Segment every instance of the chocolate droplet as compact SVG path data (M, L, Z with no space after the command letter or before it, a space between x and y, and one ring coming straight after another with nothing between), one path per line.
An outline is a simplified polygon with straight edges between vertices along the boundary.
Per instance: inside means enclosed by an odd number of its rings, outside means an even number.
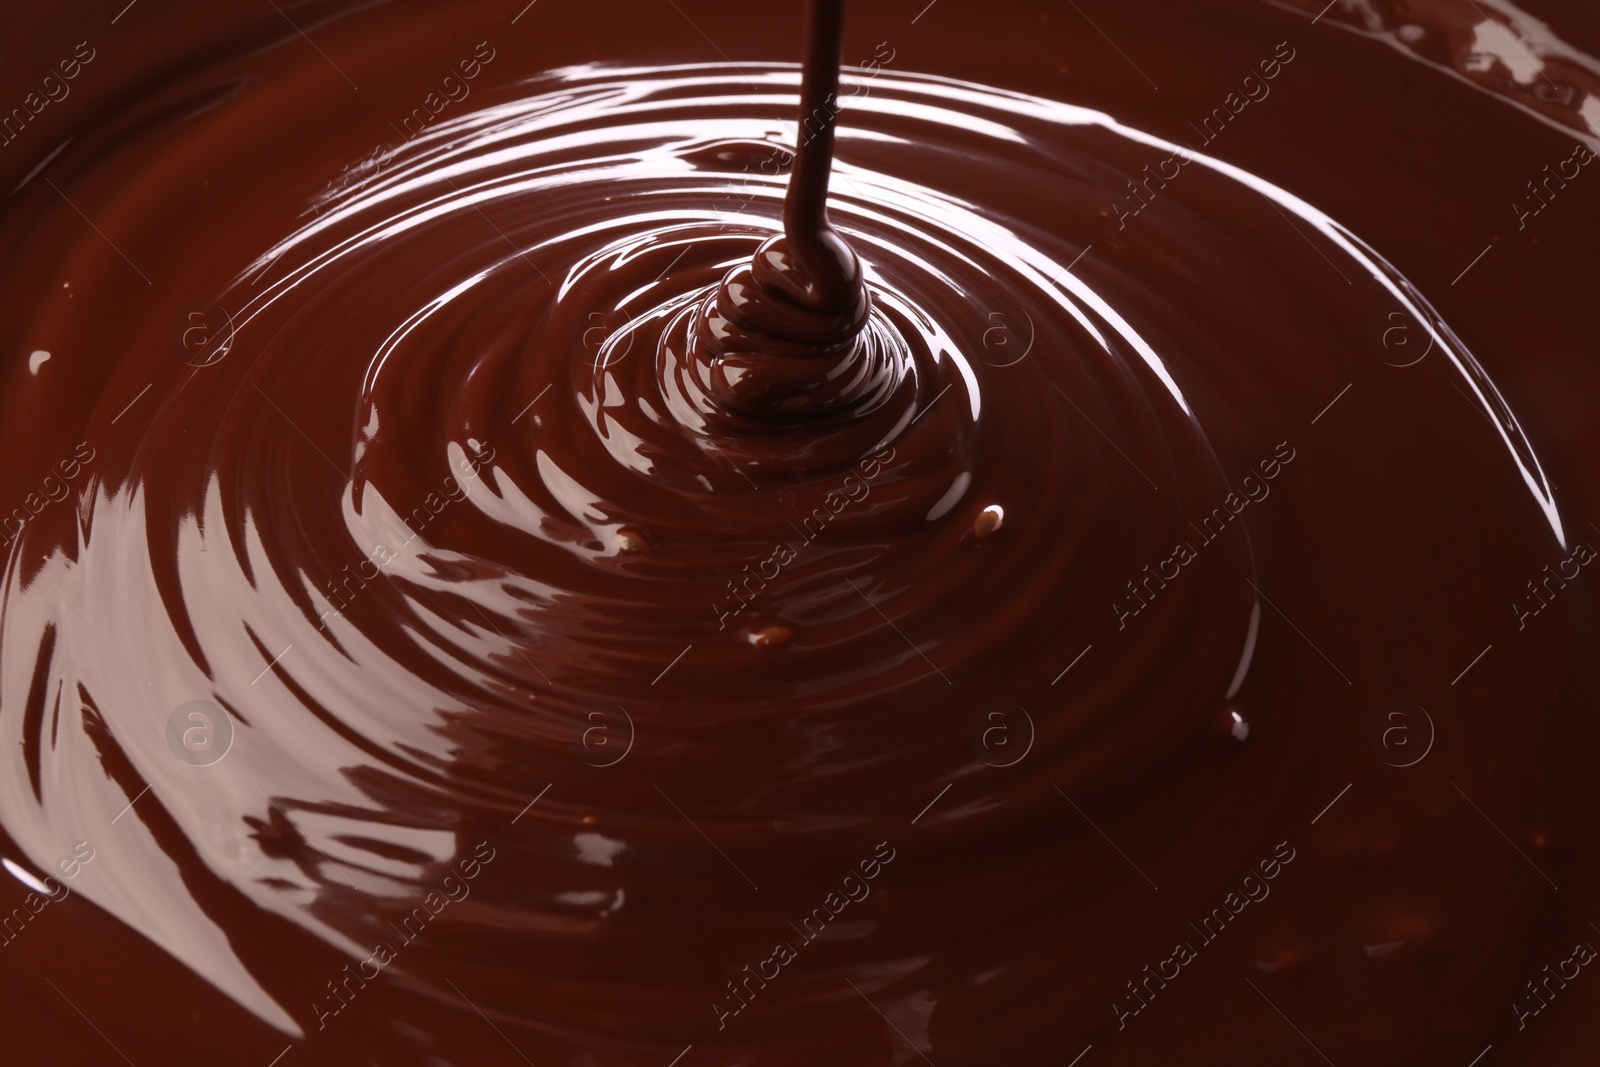
M980 541L985 540L995 534L1002 528L1004 521L1004 509L999 505L990 505L978 513L973 525L974 536Z
M1238 741L1243 742L1248 738L1251 728L1240 711L1232 707L1225 707L1217 718L1216 723L1218 732L1221 736L1230 737Z
M650 543L647 537L640 531L631 527L620 527L616 534L619 551L624 554L635 555L645 553L650 547Z
M793 639L794 631L789 627L781 625L772 625L750 632L749 641L758 648L767 649L777 649L786 645Z
M1256 961L1256 969L1263 974L1281 975L1298 969L1303 960L1303 953L1297 948L1290 946L1281 946L1272 950Z

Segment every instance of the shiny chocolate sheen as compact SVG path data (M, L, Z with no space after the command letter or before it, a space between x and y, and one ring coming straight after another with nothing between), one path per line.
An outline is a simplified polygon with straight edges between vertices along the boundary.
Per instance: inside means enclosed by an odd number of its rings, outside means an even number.
M304 6L265 18L139 5L98 29L69 96L0 150L6 179L0 500L20 507L0 588L0 906L22 908L0 944L6 1052L22 1063L612 1065L1323 1063L1581 1064L1600 977L1529 991L1600 935L1594 914L1592 557L1600 484L1577 464L1594 430L1565 434L1558 388L1519 384L1519 352L1574 362L1589 317L1546 291L1594 266L1568 228L1600 219L1583 172L1516 227L1519 184L1584 145L1596 63L1560 34L1600 34L1497 13L1563 94L1530 90L1474 19L1449 4L1158 6L1161 34L1124 12L850 9L827 216L855 263L833 287L807 288L782 236L798 125L800 9L768 23L699 3L604 20L591 5ZM1332 153L1312 121L1331 91L1358 115L1404 106L1483 132L1506 158L1451 175L1498 213L1465 214L1448 246L1427 203L1387 207L1362 186L1388 142ZM30 16L27 56L56 63L59 17ZM1183 132L1220 106L1227 125Z

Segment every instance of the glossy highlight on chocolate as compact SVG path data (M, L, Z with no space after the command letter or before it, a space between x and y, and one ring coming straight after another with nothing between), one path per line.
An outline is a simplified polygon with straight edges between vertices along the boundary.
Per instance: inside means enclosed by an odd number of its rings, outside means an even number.
M686 6L582 36L596 14L575 4L352 7L230 36L201 62L174 65L101 40L79 76L161 74L31 165L0 212L9 263L0 423L6 566L0 588L0 906L0 976L18 1062L735 1065L1342 1063L1583 1063L1584 931L1592 888L1593 622L1585 522L1550 455L1479 360L1516 333L1446 314L1451 277L1421 279L1315 196L1229 156L1302 80L1348 76L1357 102L1392 90L1318 54L1384 55L1395 79L1460 80L1449 114L1497 122L1539 146L1571 138L1581 101L1533 101L1443 46L1464 30L1427 4L1361 34L1289 4L1231 3L1212 16L1248 60L1188 81L1201 131L1187 135L1058 88L1055 55L1122 64L1085 23L1058 30L1023 12L1015 82L984 76L979 13L926 8L886 52L879 13L818 0L800 69L798 29ZM1576 178L1528 227L1583 207Z

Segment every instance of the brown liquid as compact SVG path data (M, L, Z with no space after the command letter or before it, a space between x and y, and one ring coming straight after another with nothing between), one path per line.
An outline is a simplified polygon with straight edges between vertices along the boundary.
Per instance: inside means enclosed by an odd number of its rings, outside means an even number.
M783 205L783 234L764 240L751 261L734 267L700 309L690 328L696 369L706 391L736 424L811 423L827 415L849 415L896 373L855 342L868 318L870 301L857 256L828 221L827 200L837 114L844 0L822 0L808 4L808 34L795 153ZM781 158L776 150L767 156L767 163ZM823 429L810 424L808 434Z
M7 860L0 1017L18 1063L307 1064L1052 1064L1340 1063L1583 1063L1600 980L1569 961L1593 932L1593 579L1577 552L1600 495L1559 386L1515 385L1528 437L1473 355L1510 382L1589 350L1582 292L1597 211L1586 172L1545 189L1524 229L1505 202L1572 152L1590 68L1553 57L1546 100L1498 66L1474 72L1475 20L1446 4L1382 13L1399 52L1325 17L1257 4L1088 12L1128 60L1076 14L940 3L918 17L852 8L829 216L854 253L868 297L796 252L736 334L707 326L742 266L786 229L797 78L793 27L740 19L734 4L630 12L596 36L594 8L546 1L521 14L486 5L362 8L323 18L134 8L92 43L71 88L2 149L6 290L2 498L29 510L9 549L0 632L0 852ZM30 61L69 56L87 33L30 12L18 28ZM1429 166L1463 129L1492 149L1440 182ZM1594 30L1558 4L1551 28L1595 52ZM1441 121L1421 133L1382 122L1400 103ZM1429 195L1372 194L1401 165ZM71 894L31 910L28 879Z

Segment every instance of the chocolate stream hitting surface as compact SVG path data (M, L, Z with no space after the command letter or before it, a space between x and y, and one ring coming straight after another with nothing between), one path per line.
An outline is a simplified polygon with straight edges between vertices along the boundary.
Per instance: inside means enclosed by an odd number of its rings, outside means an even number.
M843 0L822 0L809 5L806 61L802 75L798 138L783 204L783 233L761 243L751 262L734 267L694 316L689 327L697 377L730 422L811 423L826 415L849 416L898 372L875 346L855 343L868 318L870 304L859 259L828 221L827 199L837 117ZM771 154L766 162L779 163L779 155Z
M1595 637L1585 569L1599 534L1556 493L1551 468L1453 323L1422 293L1452 291L1423 252L1424 286L1313 199L1217 153L1204 122L1192 140L1063 99L1038 57L1089 47L1090 23L1028 45L1033 12L1011 25L1016 82L973 59L976 12L922 11L923 49L854 51L836 0L812 7L806 67L764 60L795 34L720 10L630 15L594 39L587 6L303 8L269 31L219 16L204 63L93 45L74 78L152 76L58 144L37 142L0 215L7 278L0 416L7 553L0 605L0 898L7 1054L22 1063L750 1065L1281 1063L1445 1064L1582 1063L1593 880ZM1565 97L1470 59L1487 39L1450 4L1380 5L1352 32L1344 8L1232 3L1211 15L1253 51L1215 98L1241 126L1325 54L1384 58L1360 104L1426 77L1444 112L1579 164L1600 67L1547 26L1495 4ZM1551 275L1594 268L1558 236L1543 249ZM437 93L402 61L451 49ZM1472 328L1498 352L1520 334L1486 314ZM552 41L514 57L511 33L533 23Z

